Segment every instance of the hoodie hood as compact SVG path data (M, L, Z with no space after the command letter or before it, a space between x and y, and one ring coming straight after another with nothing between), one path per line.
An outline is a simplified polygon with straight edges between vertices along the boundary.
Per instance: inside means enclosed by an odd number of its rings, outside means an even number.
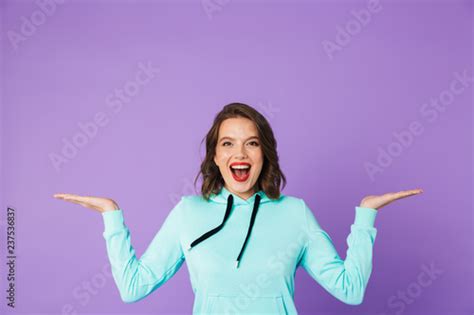
M253 204L253 208L247 233L245 240L237 257L235 265L237 269L251 234L251 233L260 204L271 201L271 199L261 190L255 193L246 200L238 196L233 194L224 187L222 187L218 194L211 194L210 197L211 202L219 203L226 207L225 214L221 224L205 233L195 240L190 244L188 250L191 250L195 246L219 232L224 226L232 211L233 206L238 205L249 205Z
M260 190L254 194L246 200L234 194L233 194L223 186L218 194L211 194L209 197L210 201L223 204L227 204L229 195L232 194L233 196L233 204L236 205L247 205L254 204L256 195L260 195L260 204L270 202L271 200L265 193L263 190Z

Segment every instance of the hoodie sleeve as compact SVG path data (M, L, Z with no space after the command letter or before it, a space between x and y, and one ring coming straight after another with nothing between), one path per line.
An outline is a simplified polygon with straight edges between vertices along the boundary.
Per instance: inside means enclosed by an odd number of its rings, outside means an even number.
M137 259L134 249L131 244L130 231L124 223L123 211L121 209L102 213L104 228L103 236L106 242L107 253L111 266L112 274L119 291L122 300L126 303L137 302L145 297L162 285L176 273L184 262L184 256L179 239L180 232L180 210L183 201L183 197L167 216L164 222L141 257Z
M304 201L302 200L304 212L305 228L308 237L303 252L301 260L301 265L310 275L314 279L327 291L339 300L347 304L356 305L361 304L363 300L365 291L372 269L372 264L373 246L377 232L374 223L377 212L374 208L355 207L355 218L354 222L351 226L351 232L347 238L347 243L348 247L345 260L341 259L338 254L329 235L321 228L313 214Z

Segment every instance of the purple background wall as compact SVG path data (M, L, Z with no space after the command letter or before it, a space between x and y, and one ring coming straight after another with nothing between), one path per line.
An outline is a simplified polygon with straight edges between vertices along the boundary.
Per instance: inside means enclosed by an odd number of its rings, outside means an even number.
M277 138L281 164L289 183L282 193L304 198L332 238L341 256L345 258L346 242L355 207L365 195L423 187L423 195L401 200L382 209L377 218L378 235L374 246L374 267L363 304L357 307L342 304L322 289L303 269L297 270L295 300L300 314L473 314L472 124L473 6L471 1L380 1L377 6L367 1L276 1L272 2L228 1L58 1L2 1L0 7L2 19L2 101L1 112L2 136L2 233L2 311L13 312L5 306L6 205L16 208L16 313L125 313L191 313L193 297L186 266L143 302L123 305L109 271L101 217L94 211L51 198L53 193L62 192L112 197L122 206L137 254L141 255L179 196L196 193L192 187L204 147L199 145L217 112L226 104L237 100L254 106L269 119ZM138 84L135 76L146 77L139 63L153 69L146 83ZM433 268L437 270L428 284L420 280ZM114 95L126 88L121 100ZM54 164L52 157L64 159Z

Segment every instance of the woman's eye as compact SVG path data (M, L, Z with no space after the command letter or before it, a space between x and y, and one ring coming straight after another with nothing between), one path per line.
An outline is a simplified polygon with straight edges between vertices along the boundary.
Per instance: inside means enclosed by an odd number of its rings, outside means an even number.
M252 141L248 143L251 144L253 146L259 146L259 143L256 141ZM232 145L232 143L228 141L226 141L222 143L222 146Z

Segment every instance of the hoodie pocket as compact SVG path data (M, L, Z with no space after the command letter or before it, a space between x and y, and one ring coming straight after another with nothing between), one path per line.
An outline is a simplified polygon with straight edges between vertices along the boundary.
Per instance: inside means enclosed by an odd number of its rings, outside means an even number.
M204 311L205 314L220 314L224 315L239 314L287 314L282 297L280 296L258 297L234 296L212 295L207 295L206 308Z

